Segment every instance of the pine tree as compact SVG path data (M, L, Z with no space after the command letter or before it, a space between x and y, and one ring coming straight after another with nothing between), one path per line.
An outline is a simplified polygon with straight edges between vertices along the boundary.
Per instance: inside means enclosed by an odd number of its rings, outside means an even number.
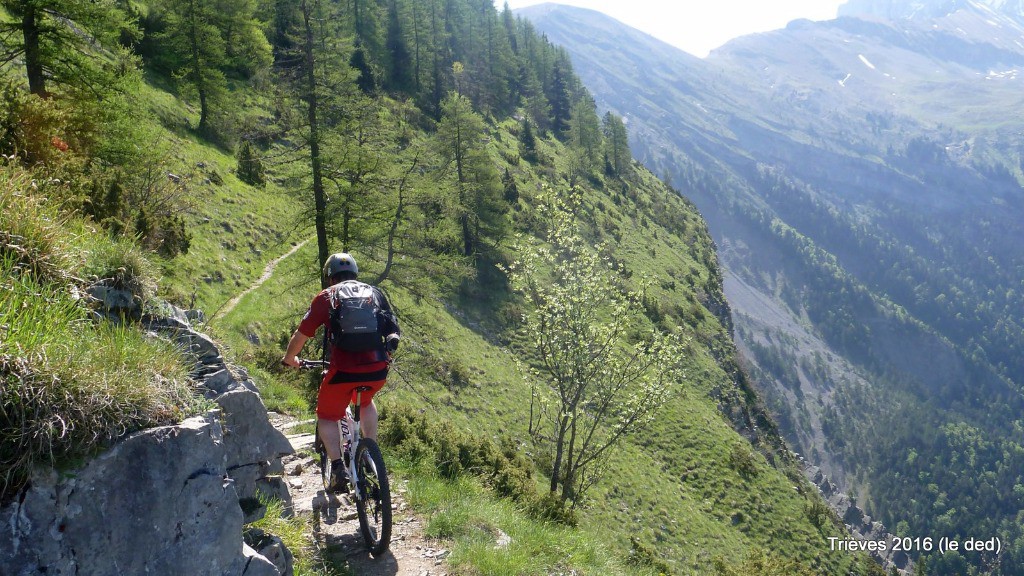
M219 11L218 27L221 29L226 48L227 68L238 72L246 77L250 77L259 71L268 68L272 62L272 49L263 29L262 24L257 17L257 0L221 0L218 5Z
M536 140L529 119L524 118L519 133L519 152L521 157L525 160L531 163L536 163L538 159L536 144Z
M583 96L576 101L572 108L569 133L569 142L573 150L573 156L579 165L579 169L585 172L591 171L598 163L601 157L602 135L594 101L588 93L584 92Z
M216 16L214 5L207 0L184 0L169 3L169 9L166 15L167 25L166 31L160 37L165 45L178 61L174 75L183 86L195 91L200 105L200 117L197 128L201 134L211 134L211 116L214 110L227 101L227 83L221 68L227 64L225 42L215 22Z
M388 21L386 45L389 58L389 73L387 87L393 91L407 93L413 88L413 71L410 67L412 63L407 44L403 32L397 0L392 0L388 9Z
M261 187L265 186L265 181L264 168L261 160L259 156L253 148L252 144L247 140L243 140L236 155L237 165L236 173L239 179L244 182L253 186Z
M603 126L605 141L605 153L606 169L612 172L608 175L613 175L623 178L627 176L631 168L632 157L628 142L628 133L622 119L611 112L607 112L604 118Z
M550 104L551 116L551 128L556 138L562 139L567 136L571 114L571 107L567 82L562 64L558 61L553 68L551 84L547 92L547 99Z
M376 91L377 85L376 75L371 67L367 56L367 52L357 39L355 48L349 61L349 66L359 72L358 84L361 90L366 94L372 94Z
M213 115L226 113L230 105L225 70L234 67L252 71L270 63L271 49L255 19L255 6L251 0L183 0L165 4L166 30L158 35L158 41L166 48L167 56L173 59L174 74L184 88L195 92L200 104L200 117L197 128L200 133L213 134Z
M518 188L514 177L510 172L509 168L506 166L502 180L504 191L504 198L507 203L514 204L518 202L519 196Z
M30 93L44 97L49 95L47 84L51 81L56 84L102 90L109 81L109 58L100 51L115 49L118 38L124 33L133 36L137 31L116 0L0 0L0 5L12 15L16 21L1 23L5 63L20 58L24 63Z
M485 125L482 117L472 109L472 105L468 98L453 92L442 102L442 116L437 132L440 156L454 169L455 183L457 190L458 219L462 230L463 256L476 257L481 251L485 239L495 239L503 235L507 227L506 214L507 206L502 200L502 187L493 163L482 145L485 134Z

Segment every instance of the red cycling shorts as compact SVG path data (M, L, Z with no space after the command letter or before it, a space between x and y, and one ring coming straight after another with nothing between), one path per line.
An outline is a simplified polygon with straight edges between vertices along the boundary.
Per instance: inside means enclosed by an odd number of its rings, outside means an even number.
M339 420L343 418L347 406L356 401L356 388L365 386L371 389L361 392L361 405L368 405L374 396L385 384L388 371L388 365L385 361L376 363L354 366L341 370L334 368L330 368L325 375L318 392L316 413L318 418L330 420Z

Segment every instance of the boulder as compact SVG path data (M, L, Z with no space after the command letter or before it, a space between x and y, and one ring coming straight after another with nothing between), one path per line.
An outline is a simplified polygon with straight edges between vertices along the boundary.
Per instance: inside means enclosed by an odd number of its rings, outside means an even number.
M10 538L0 538L0 562L6 574L89 574L98 576L132 574L238 574L237 567L244 565L239 538L242 528L242 515L234 485L226 473L223 431L215 417L189 419L180 425L156 428L135 433L80 469L60 477L55 473L36 478L20 499L2 510L2 523Z
M266 408L258 394L246 389L239 388L218 396L215 400L223 410L225 431L224 438L228 468L272 461L293 452L291 445L283 433L273 427L268 418Z
M268 559L247 545L243 544L243 554L246 558L246 562L242 572L242 576L281 576L281 571Z
M0 510L0 574L7 576L38 574L114 576L123 574L273 576L291 573L291 555L279 541L266 547L273 561L241 542L242 524L260 518L266 508L257 500L258 493L282 500L290 511L291 502L287 487L279 475L284 471L280 457L294 451L284 434L273 427L254 383L244 370L230 370L212 339L192 329L187 312L171 307L171 313L142 319L142 328L171 339L190 352L196 363L193 375L205 395L221 407L202 418L192 418L179 425L156 428L132 434L79 469L59 475L56 471L40 472L14 502ZM107 311L128 304L128 297L99 282L89 290Z

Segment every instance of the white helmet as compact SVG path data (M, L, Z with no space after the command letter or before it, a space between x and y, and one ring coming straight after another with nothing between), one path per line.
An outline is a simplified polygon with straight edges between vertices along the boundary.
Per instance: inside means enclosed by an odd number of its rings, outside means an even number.
M326 261L324 267L324 276L329 279L343 272L351 272L355 275L358 275L358 267L354 258L347 253L340 253L332 254Z

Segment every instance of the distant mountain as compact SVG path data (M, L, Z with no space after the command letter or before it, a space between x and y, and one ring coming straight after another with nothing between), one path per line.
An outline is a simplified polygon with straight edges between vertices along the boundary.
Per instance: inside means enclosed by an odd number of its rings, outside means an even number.
M859 496L867 511L907 537L1001 538L1004 544L999 560L977 554L935 556L929 564L937 574L959 574L958 563L993 564L998 574L1024 574L1024 538L1015 514L1024 506L1024 396L1020 393L1024 377L1024 192L1022 181L1024 30L1020 2L852 2L843 6L836 21L795 21L782 30L738 38L699 60L593 11L548 4L517 12L571 53L577 71L601 107L627 117L635 155L695 202L710 223L726 273L726 292L734 313L737 340L762 391L793 446Z
M940 0L918 1L882 0L849 0L838 8L838 16L867 17L875 17L888 20L906 19L924 21L936 18L942 18L960 11L971 11L979 8L1001 17L1005 17L1020 22L1024 19L1024 3L1020 0Z

